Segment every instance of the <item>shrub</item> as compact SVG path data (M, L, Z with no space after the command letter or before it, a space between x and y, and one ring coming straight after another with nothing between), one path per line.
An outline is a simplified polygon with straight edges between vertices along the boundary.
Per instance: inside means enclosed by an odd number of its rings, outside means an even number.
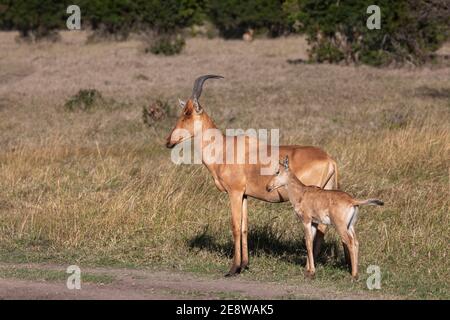
M148 106L144 106L142 115L143 117L143 121L145 125L151 127L165 118L166 118L169 112L170 108L168 101L164 101L159 99L154 102Z
M70 98L65 104L65 108L69 111L78 111L76 110L86 111L90 110L96 106L103 105L105 101L104 100L101 94L98 90L94 89L80 89L78 93Z
M449 38L450 24L450 9L445 0L428 1L424 0L401 0L395 1L379 0L375 3L381 7L381 29L369 30L366 25L366 21L369 16L366 12L368 6L374 4L373 0L348 0L344 1L326 0L287 0L284 7L288 13L288 22L298 21L302 27L301 30L306 32L311 46L310 59L317 62L337 62L342 61L368 64L373 65L384 65L394 62L419 64L425 62L433 51L437 50L444 41Z
M250 0L246 1L234 0L209 0L209 15L212 21L218 28L222 36L229 38L240 38L244 32L250 29L263 30L267 30L271 36L277 36L284 32L287 28L286 14L283 10L283 0Z
M185 39L180 36L169 35L165 35L159 36L152 41L151 47L146 49L146 52L150 52L157 55L162 54L168 56L177 54L181 53L181 52L185 45Z

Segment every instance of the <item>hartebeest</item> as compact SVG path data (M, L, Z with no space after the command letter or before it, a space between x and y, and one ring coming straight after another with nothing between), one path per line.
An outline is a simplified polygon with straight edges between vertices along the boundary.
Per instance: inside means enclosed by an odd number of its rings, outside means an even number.
M358 213L358 209L360 205L375 205L382 206L383 202L377 199L359 200L352 198L349 194L342 191L334 190L324 190L315 186L305 186L289 168L289 158L287 155L282 164L274 176L267 185L267 189L269 192L282 187L287 191L289 199L294 208L295 212L301 221L304 227L307 252L306 275L313 278L315 274L315 268L312 244L316 229L315 224L319 223L328 225L330 224L334 225L343 242L348 248L351 264L351 274L354 279L358 279L358 253L359 245L355 231L355 225Z
M247 238L248 226L247 196L265 201L277 203L287 201L289 196L283 188L269 193L265 188L271 176L261 174L262 163L250 164L226 163L210 161L206 162L202 159L203 163L207 168L213 177L215 184L220 191L228 193L231 205L231 213L232 232L234 240L234 253L232 265L226 276L233 275L247 268L249 263ZM183 141L199 137L204 137L205 130L217 130L225 142L222 152L219 156L223 158L228 154L234 153L234 146L238 145L236 136L226 136L222 134L200 104L199 100L205 80L212 78L217 79L224 77L215 75L206 75L195 79L192 95L186 102L179 101L183 110L174 128L167 138L166 147L171 148ZM288 155L291 160L291 168L295 175L307 185L314 185L329 189L337 188L337 167L335 161L325 152L318 148L310 146L286 145L288 146L279 146L279 157ZM319 225L314 247L315 255L319 250L326 227L325 225ZM177 128L188 132L188 136L182 137L175 134ZM206 140L201 143L200 151L202 155L205 149L211 142ZM194 123L201 123L200 129L194 125ZM245 142L248 144L250 137Z

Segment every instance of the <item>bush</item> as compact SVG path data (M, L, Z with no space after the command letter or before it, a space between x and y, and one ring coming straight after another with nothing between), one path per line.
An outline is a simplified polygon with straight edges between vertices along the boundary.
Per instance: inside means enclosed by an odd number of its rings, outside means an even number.
M170 106L168 101L159 99L154 102L148 106L144 106L142 115L144 124L147 126L151 127L155 126L156 123L161 121L168 116L168 114L170 110Z
M146 52L150 52L157 55L162 54L168 56L177 54L181 53L181 52L185 45L185 40L181 36L167 35L162 35L153 40L150 48L146 48Z
M100 106L106 104L101 94L98 90L94 89L80 89L78 93L70 98L65 104L65 108L69 111L78 111L76 110L86 111L90 110L96 106Z
M445 0L435 0L431 2L424 0L400 0L396 1L380 0L376 3L381 9L381 29L369 30L366 25L366 21L369 16L366 12L368 6L374 4L372 0L348 0L344 1L326 0L287 0L284 6L285 10L289 12L288 21L292 24L294 20L300 22L301 30L306 32L311 46L310 59L317 62L337 62L342 61L375 65L384 65L396 62L402 63L407 62L418 64L425 62L433 51L437 50L444 41L449 38L450 24L450 9Z
M21 37L34 40L47 39L57 40L57 31L65 26L65 19L66 15L67 1L55 0L0 0L0 28L4 30L19 30Z
M283 33L288 27L285 13L283 10L283 0L250 0L246 1L234 0L209 0L209 15L212 21L218 28L222 36L229 38L240 38L248 29L265 30L272 36L277 36Z

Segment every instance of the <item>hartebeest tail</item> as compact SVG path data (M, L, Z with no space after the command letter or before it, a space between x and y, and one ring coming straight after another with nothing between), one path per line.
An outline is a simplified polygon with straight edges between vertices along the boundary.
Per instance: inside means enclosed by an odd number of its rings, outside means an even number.
M334 186L335 189L338 189L338 172L337 165L335 161L331 161L327 170L327 174L326 178L320 187L323 189L331 189L326 187L329 185ZM332 182L332 178L334 178L333 180ZM331 180L331 184L330 182Z
M368 199L366 200L356 200L354 201L354 205L370 205L383 206L384 204L384 202L378 199Z

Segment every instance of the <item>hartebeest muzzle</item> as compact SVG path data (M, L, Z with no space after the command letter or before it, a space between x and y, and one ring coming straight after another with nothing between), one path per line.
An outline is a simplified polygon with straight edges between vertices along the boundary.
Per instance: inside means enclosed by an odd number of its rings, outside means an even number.
M171 149L177 144L170 141L170 135L167 139L166 144L165 144L167 148Z

